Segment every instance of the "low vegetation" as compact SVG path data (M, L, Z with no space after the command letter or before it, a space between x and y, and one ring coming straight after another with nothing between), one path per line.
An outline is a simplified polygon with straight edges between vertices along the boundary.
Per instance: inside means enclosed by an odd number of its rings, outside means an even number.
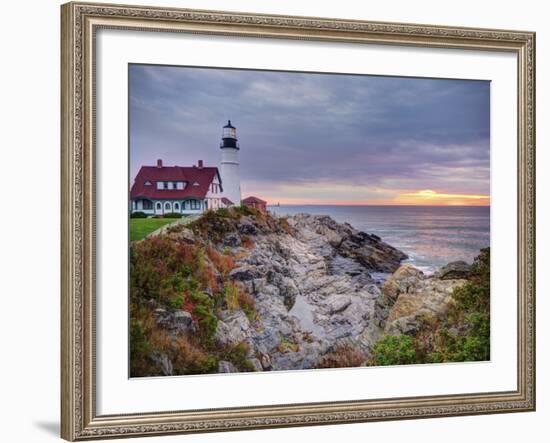
M263 244L259 234L291 234L294 229L286 218L278 218L244 206L205 212L200 218L169 227L163 235L146 237L149 233L175 220L167 218L131 218L130 223L132 241L130 251L130 364L132 377L163 375L167 373L174 375L217 373L221 361L228 362L239 371L253 371L258 364L264 364L259 351L250 349L248 343L219 339L228 317L244 319L245 314L255 331L263 326L256 309L255 299L245 288L247 284L234 280L236 261L256 252L256 244ZM335 345L315 363L314 368L337 368L370 365L378 366L488 360L490 356L489 323L490 297L489 269L490 249L484 249L474 262L467 283L453 291L451 308L444 319L425 316L412 335L385 335L373 348L370 354L349 343ZM282 334L275 329L277 343L272 349L281 354L305 352L312 340ZM184 321L184 327L174 328L172 323L177 313Z
M245 343L232 346L220 346L214 339L221 311L242 309L251 320L256 314L254 300L240 284L229 279L228 275L235 265L232 255L218 251L210 242L198 240L193 244L165 235L146 238L140 242L132 243L130 251L130 321L131 376L161 375L162 369L157 357L161 355L171 361L173 375L217 372L219 360L231 361L239 371L250 371L255 367L246 359L249 349ZM166 312L184 311L191 314L193 327L189 332L173 334L159 324L155 315L159 311ZM158 221L165 219L146 219Z
M260 231L280 233L285 232L291 232L292 228L289 225L287 220L283 218L276 218L255 208L243 205L238 207L224 208L206 211L201 217L187 225L195 234L207 239L215 244L219 244L229 233L236 232L236 224L244 217L249 217L254 223L254 228ZM243 247L248 248L255 247L252 240L246 233L242 233Z
M404 335L386 336L375 345L369 364L374 365L389 365L475 361L485 361L490 359L490 250L487 248L482 250L474 262L469 280L466 284L454 290L453 295L454 302L444 320L427 317L423 319L420 330L413 336Z

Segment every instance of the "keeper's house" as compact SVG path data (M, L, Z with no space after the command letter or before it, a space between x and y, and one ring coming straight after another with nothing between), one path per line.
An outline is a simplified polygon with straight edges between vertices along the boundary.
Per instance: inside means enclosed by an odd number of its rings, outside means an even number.
M199 214L209 209L216 209L227 206L222 203L223 191L221 178L217 167L205 167L200 159L197 165L189 167L175 166L164 166L162 160L158 160L156 166L142 166L135 179L130 192L130 212L142 212L151 216L169 213L178 213L184 215Z

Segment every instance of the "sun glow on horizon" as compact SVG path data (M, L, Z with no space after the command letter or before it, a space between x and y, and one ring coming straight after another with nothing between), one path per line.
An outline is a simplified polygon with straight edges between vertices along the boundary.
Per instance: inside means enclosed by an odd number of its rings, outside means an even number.
M490 206L490 196L486 195L470 194L461 194L441 193L431 190L422 190L420 191L397 194L396 198L384 199L372 199L358 200L327 198L302 198L288 197L273 195L264 195L260 197L267 201L269 205L320 205L353 206L378 205L383 206Z
M490 204L490 196L482 194L457 194L441 192L438 192L431 189L426 189L402 194L397 198L404 203L414 204L431 205L458 206L468 205L487 206Z
M275 186L271 188L258 186L246 186L247 190L244 194L257 196L267 201L269 205L310 205L363 206L367 205L388 206L490 206L490 196L486 194L464 193L455 193L443 190L433 189L422 189L418 190L408 189L375 188L334 184L327 185L327 183L320 185L313 183L308 184Z

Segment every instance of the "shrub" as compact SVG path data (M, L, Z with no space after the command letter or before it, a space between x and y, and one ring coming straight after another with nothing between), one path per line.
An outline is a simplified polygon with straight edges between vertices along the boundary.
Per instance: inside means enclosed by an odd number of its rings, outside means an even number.
M422 363L421 353L419 351L415 346L413 338L407 335L387 335L374 346L372 358L372 364L377 366L398 365Z
M229 217L229 212L227 208L220 208L216 211L216 215L220 217Z
M224 286L224 292L227 309L231 310L235 310L239 308L239 289L235 283L231 281L227 281Z
M193 304L192 313L199 325L199 337L202 343L207 347L212 345L217 326L218 320L213 310L214 306L213 300L207 295L196 290L191 292L189 298L192 304Z
M146 218L148 217L146 213L139 211L137 211L130 214L130 218Z
M163 375L158 365L151 357L152 351L165 355L172 363L174 375L217 373L218 361L216 355L205 352L198 343L184 336L172 337L165 331L156 327L149 328L145 331L134 323L132 330L130 346L131 350L130 369L132 377ZM144 336L140 337L143 332Z
M182 214L178 213L170 212L172 213L167 213L163 214L163 218L182 218Z
M461 312L466 313L476 312L489 313L490 307L490 252L488 247L480 251L480 255L475 259L471 269L471 274L470 281L463 286L454 290L453 297L456 303L454 311L454 315Z
M175 341L171 352L174 375L201 374L216 373L218 368L218 360L216 356L207 353L198 346L188 339L184 337L178 337Z
M200 288L214 290L218 288L207 286L216 283L202 251L198 246L175 241L165 236L154 236L136 244L132 244L130 254L130 281L131 297L139 299L148 299L152 298L161 303L168 304L173 297L182 294L186 290Z
M259 215L260 211L252 207L245 205L241 205L233 208L236 214L241 215L247 216L252 215Z
M229 361L234 364L237 369L241 371L247 372L251 372L255 371L255 367L249 360L250 349L249 345L243 342L244 343L238 343L234 345L229 345L219 350L218 355L219 360L225 360Z
M288 222L288 219L285 217L281 217L277 219L277 221L282 230L288 234L292 235L294 233L294 229L292 228Z
M414 337L406 336L386 336L376 344L370 364L382 365L395 364L420 363L426 362L433 363L490 360L490 249L482 249L472 265L469 280L462 286L454 289L452 296L454 301L445 319L423 318L418 332Z
M256 306L254 298L247 292L240 288L238 296L238 303L241 308L247 316L249 320L253 320L256 315Z
M233 270L235 266L235 263L232 257L227 253L222 254L212 247L208 245L207 250L207 255L210 260L223 277L227 276L231 270Z
M316 363L315 368L319 369L324 368L332 368L355 367L363 365L366 361L366 357L363 352L349 344L343 344L338 346L332 351L326 354Z
M176 309L180 309L182 306L184 302L184 297L181 295L175 295L175 296L171 298L169 304L171 308Z
M131 361L136 362L142 356L146 354L150 351L151 346L148 340L148 334L149 332L142 321L137 319L131 319L130 324L130 355Z
M281 352L296 352L300 349L298 344L287 339L281 335L280 337L280 341L278 347L278 351Z
M233 224L229 217L217 213L221 210L215 211L209 210L204 212L201 217L187 225L194 233L204 238L217 243L221 242L225 235L234 230Z
M232 310L242 309L249 319L252 320L256 313L256 306L253 297L244 290L238 283L231 281L226 281L224 285L224 298L227 309Z

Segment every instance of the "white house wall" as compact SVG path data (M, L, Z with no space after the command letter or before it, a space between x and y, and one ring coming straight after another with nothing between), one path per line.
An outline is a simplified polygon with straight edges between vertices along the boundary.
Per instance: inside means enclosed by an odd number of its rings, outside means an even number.
M189 215L200 214L207 209L206 199L194 199L199 202L199 207L194 209L190 208L191 199L183 200L151 200L153 203L153 209L143 209L142 199L137 199L137 205L134 205L134 199L131 203L131 212L143 212L148 215L152 216L157 215L163 215L167 213L178 213L184 215ZM213 204L209 200L208 204L208 208ZM179 209L175 209L176 204L179 205ZM183 202L185 202L185 209L183 209ZM160 204L160 208L156 207ZM218 199L210 199L213 200L220 200Z

